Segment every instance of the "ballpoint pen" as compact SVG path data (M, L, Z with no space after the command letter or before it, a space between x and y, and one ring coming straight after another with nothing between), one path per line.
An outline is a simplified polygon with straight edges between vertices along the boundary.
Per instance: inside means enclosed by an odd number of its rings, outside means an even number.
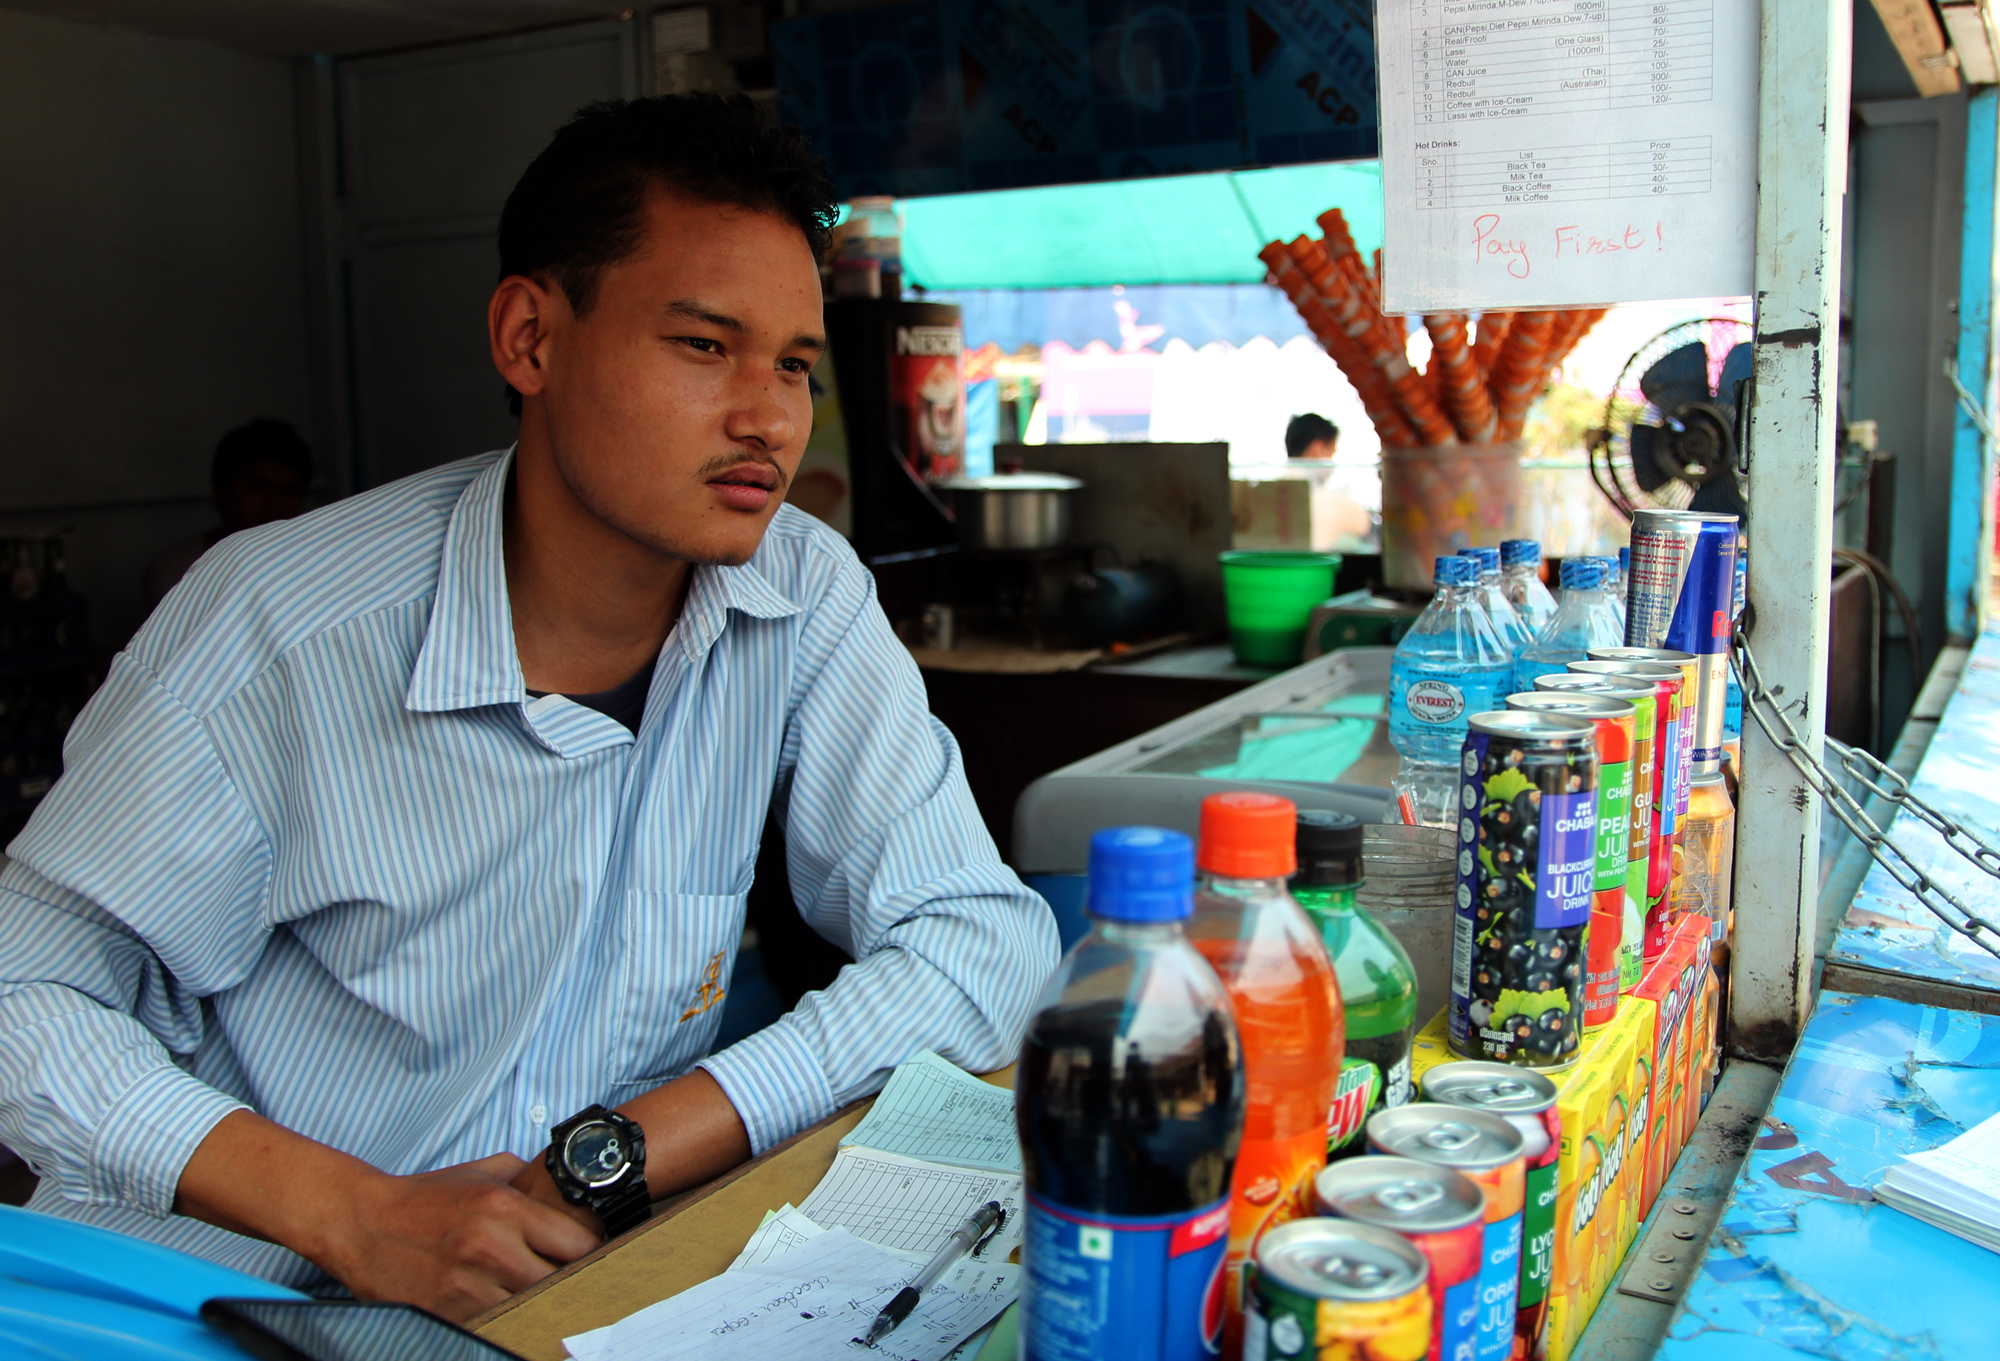
M905 1287L901 1289L873 1320L864 1337L852 1340L871 1349L904 1321L917 1305L923 1292L938 1280L958 1258L995 1232L1004 1221L1005 1212L999 1202L989 1201L970 1216L945 1245Z

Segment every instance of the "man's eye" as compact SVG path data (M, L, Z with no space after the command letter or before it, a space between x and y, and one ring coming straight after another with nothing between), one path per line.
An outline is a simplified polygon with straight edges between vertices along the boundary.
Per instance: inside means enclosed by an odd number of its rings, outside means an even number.
M812 366L810 362L802 359L794 358L788 358L780 361L782 367L788 372L796 374L804 374L809 373Z
M678 342L706 353L719 353L721 348L720 342L706 337L676 337Z

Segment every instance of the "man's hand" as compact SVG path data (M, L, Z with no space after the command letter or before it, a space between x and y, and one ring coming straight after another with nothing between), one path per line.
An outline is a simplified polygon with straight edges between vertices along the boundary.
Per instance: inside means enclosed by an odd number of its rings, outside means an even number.
M600 1233L580 1222L570 1208L552 1209L509 1185L528 1166L519 1157L504 1153L434 1172L402 1177L382 1177L364 1185L348 1217L317 1262L361 1298L414 1303L458 1323L544 1278L557 1266L583 1256L601 1244Z
M282 1244L312 1261L362 1298L414 1303L455 1322L469 1318L599 1246L600 1236L567 1208L554 1209L509 1186L527 1165L507 1153L425 1174L396 1177L241 1109L219 1121L182 1170L175 1210L239 1233Z

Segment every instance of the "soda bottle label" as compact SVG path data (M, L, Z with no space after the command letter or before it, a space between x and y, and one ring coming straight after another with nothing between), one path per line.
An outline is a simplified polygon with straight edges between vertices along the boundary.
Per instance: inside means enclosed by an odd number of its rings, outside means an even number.
M1380 1106L1385 1090L1382 1072L1376 1064L1364 1058L1349 1056L1344 1058L1337 1089L1328 1117L1327 1142L1329 1158L1362 1151L1362 1135L1368 1116ZM1407 1070L1403 1078L1407 1087Z
M1233 1180L1226 1269L1226 1299L1230 1311L1240 1318L1247 1299L1248 1267L1258 1239L1266 1230L1310 1214L1311 1185L1326 1161L1327 1139L1323 1130L1311 1127L1281 1138L1243 1138Z
M1497 709L1511 678L1511 668L1469 670L1410 661L1392 667L1389 713L1391 741L1402 751L1405 743L1418 744L1454 730L1462 733L1470 714Z
M1223 1261L1231 1208L1227 1199L1184 1214L1137 1218L1071 1210L1028 1194L1023 1253L1026 1281L1021 1300L1021 1361L1209 1361L1220 1351L1223 1319Z

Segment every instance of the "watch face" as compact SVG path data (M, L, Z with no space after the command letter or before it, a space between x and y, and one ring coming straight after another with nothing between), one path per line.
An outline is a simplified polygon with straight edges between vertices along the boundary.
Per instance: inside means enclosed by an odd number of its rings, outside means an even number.
M621 1131L608 1122L593 1120L571 1133L564 1146L562 1155L567 1169L584 1185L594 1188L614 1183L626 1170L630 1161L630 1154Z

